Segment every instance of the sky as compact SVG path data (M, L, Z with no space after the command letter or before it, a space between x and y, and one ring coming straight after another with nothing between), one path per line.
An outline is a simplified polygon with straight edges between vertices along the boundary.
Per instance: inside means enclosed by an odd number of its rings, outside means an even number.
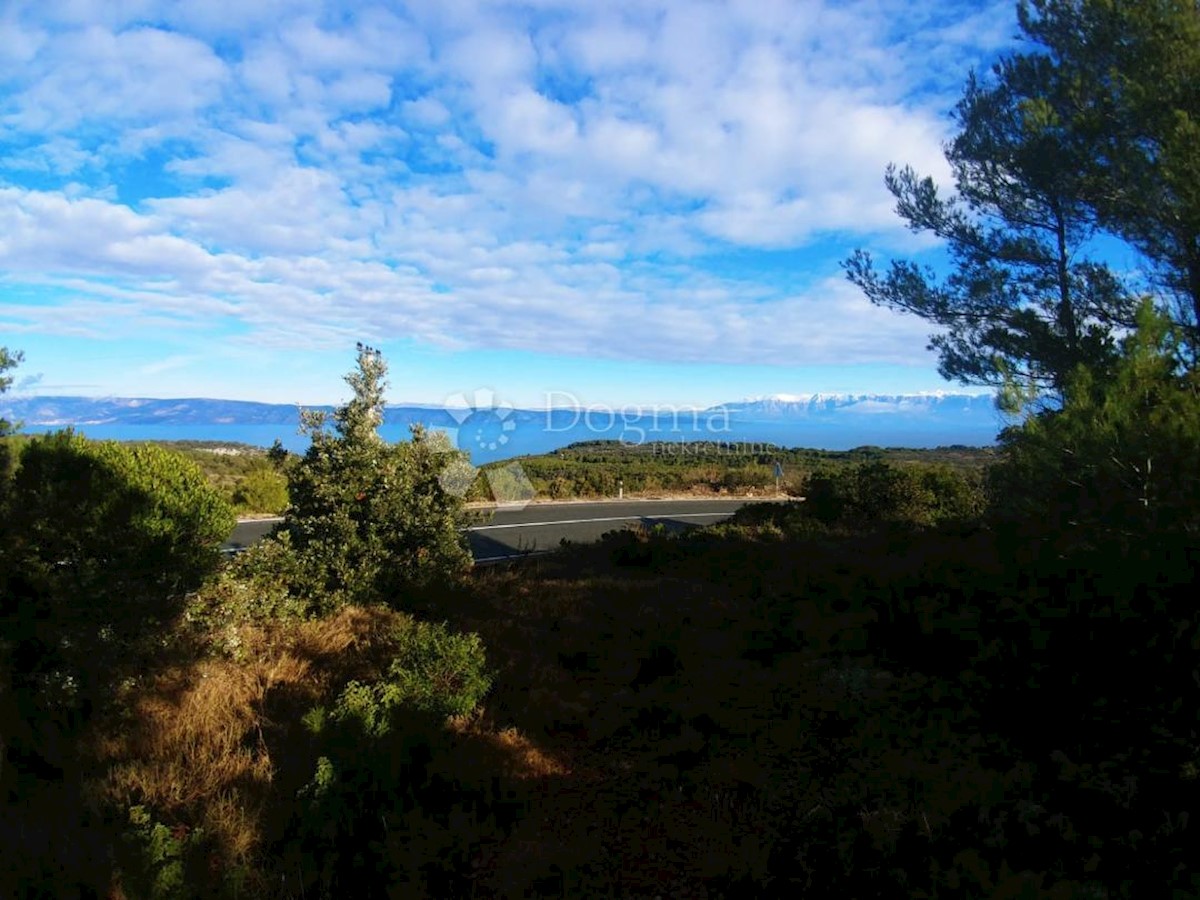
M872 306L843 276L839 263L857 246L886 258L938 259L937 245L906 230L882 181L889 161L949 181L941 147L954 131L949 115L971 68L982 69L1015 44L1012 0L927 3L910 0L604 0L418 0L408 4L290 0L8 0L0 5L0 345L25 352L13 388L21 394L220 398L315 404L344 400L357 340L380 349L389 365L389 401L435 404L484 389L514 405L702 406L771 393L900 393L963 389L939 377L924 321Z

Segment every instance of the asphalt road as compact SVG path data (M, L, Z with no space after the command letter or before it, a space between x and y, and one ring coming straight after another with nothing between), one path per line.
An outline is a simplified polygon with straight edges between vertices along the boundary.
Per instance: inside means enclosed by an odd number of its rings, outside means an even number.
M501 508L479 511L483 521L478 521L467 529L471 549L476 562L492 562L557 548L562 539L580 543L595 541L604 533L638 523L650 526L661 524L673 530L718 522L730 516L744 504L762 501L739 498L712 500L630 500L532 504L521 509ZM240 521L225 546L231 548L248 546L268 534L280 519Z

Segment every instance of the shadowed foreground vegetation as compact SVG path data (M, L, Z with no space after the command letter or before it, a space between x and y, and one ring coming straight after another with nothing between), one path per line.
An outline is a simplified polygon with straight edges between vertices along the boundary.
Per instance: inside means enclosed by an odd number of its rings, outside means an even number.
M632 531L520 567L479 570L455 586L406 595L407 614L379 606L346 606L318 618L255 585L253 558L241 561L188 603L164 648L78 731L78 795L63 796L61 777L9 756L7 788L30 800L25 816L45 826L41 858L26 829L16 872L68 896L76 885L126 896L795 896L1171 896L1200 891L1188 819L1198 795L1195 660L1200 623L1191 595L1196 546L1187 541L1095 546L1066 556L997 529L832 528L780 506L754 510L748 521L678 538ZM83 844L53 835L63 822L76 822Z

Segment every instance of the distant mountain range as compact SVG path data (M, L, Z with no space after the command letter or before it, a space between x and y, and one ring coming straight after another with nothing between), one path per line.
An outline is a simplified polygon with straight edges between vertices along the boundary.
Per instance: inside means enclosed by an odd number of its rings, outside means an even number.
M0 416L40 427L57 427L95 425L184 425L203 424L226 425L294 425L298 420L298 409L295 405L201 398L170 399L52 396L0 396ZM956 415L995 417L994 395L953 393L893 395L875 394L816 394L806 395L774 395L750 398L686 412L721 414L745 418L792 419L852 415L888 415L930 417ZM451 426L476 410L413 405L387 406L384 421L399 424L436 418L436 424ZM545 417L548 411L496 409L502 415ZM651 409L613 410L618 415L655 415ZM583 411L565 408L553 410L553 415L569 417ZM332 406L315 406L306 408L332 412ZM683 415L681 410L663 408L658 415L670 411Z
M744 399L704 409L587 409L519 410L504 406L479 409L399 405L386 408L383 432L390 440L404 437L413 422L450 432L477 463L521 454L548 452L576 441L601 440L686 442L699 440L841 449L870 444L887 446L990 445L1005 422L989 394L937 393L933 394L840 394L776 395ZM226 440L268 446L277 438L292 450L303 450L307 440L297 434L298 408L292 405L201 398L165 399L0 395L0 416L34 431L73 426L96 438ZM331 412L333 407L306 407Z
M992 420L996 414L994 394L940 393L927 394L890 395L878 394L830 394L792 395L782 394L752 398L736 402L721 404L713 409L727 411L737 416L774 419L804 419L813 417L890 415L911 417L982 416Z

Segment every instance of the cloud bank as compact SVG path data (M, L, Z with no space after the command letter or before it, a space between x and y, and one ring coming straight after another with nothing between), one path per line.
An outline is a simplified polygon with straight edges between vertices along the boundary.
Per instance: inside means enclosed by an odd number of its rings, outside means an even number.
M856 243L913 246L894 216L881 174L891 160L943 177L947 114L967 71L1004 47L1013 28L1010 4L935 4L801 0L612 2L418 0L407 5L281 1L178 4L145 0L75 0L69 3L16 2L0 13L0 273L0 326L6 333L103 337L189 333L282 350L401 338L448 349L495 348L599 358L775 364L927 363L923 324L872 307L838 276L836 262Z

